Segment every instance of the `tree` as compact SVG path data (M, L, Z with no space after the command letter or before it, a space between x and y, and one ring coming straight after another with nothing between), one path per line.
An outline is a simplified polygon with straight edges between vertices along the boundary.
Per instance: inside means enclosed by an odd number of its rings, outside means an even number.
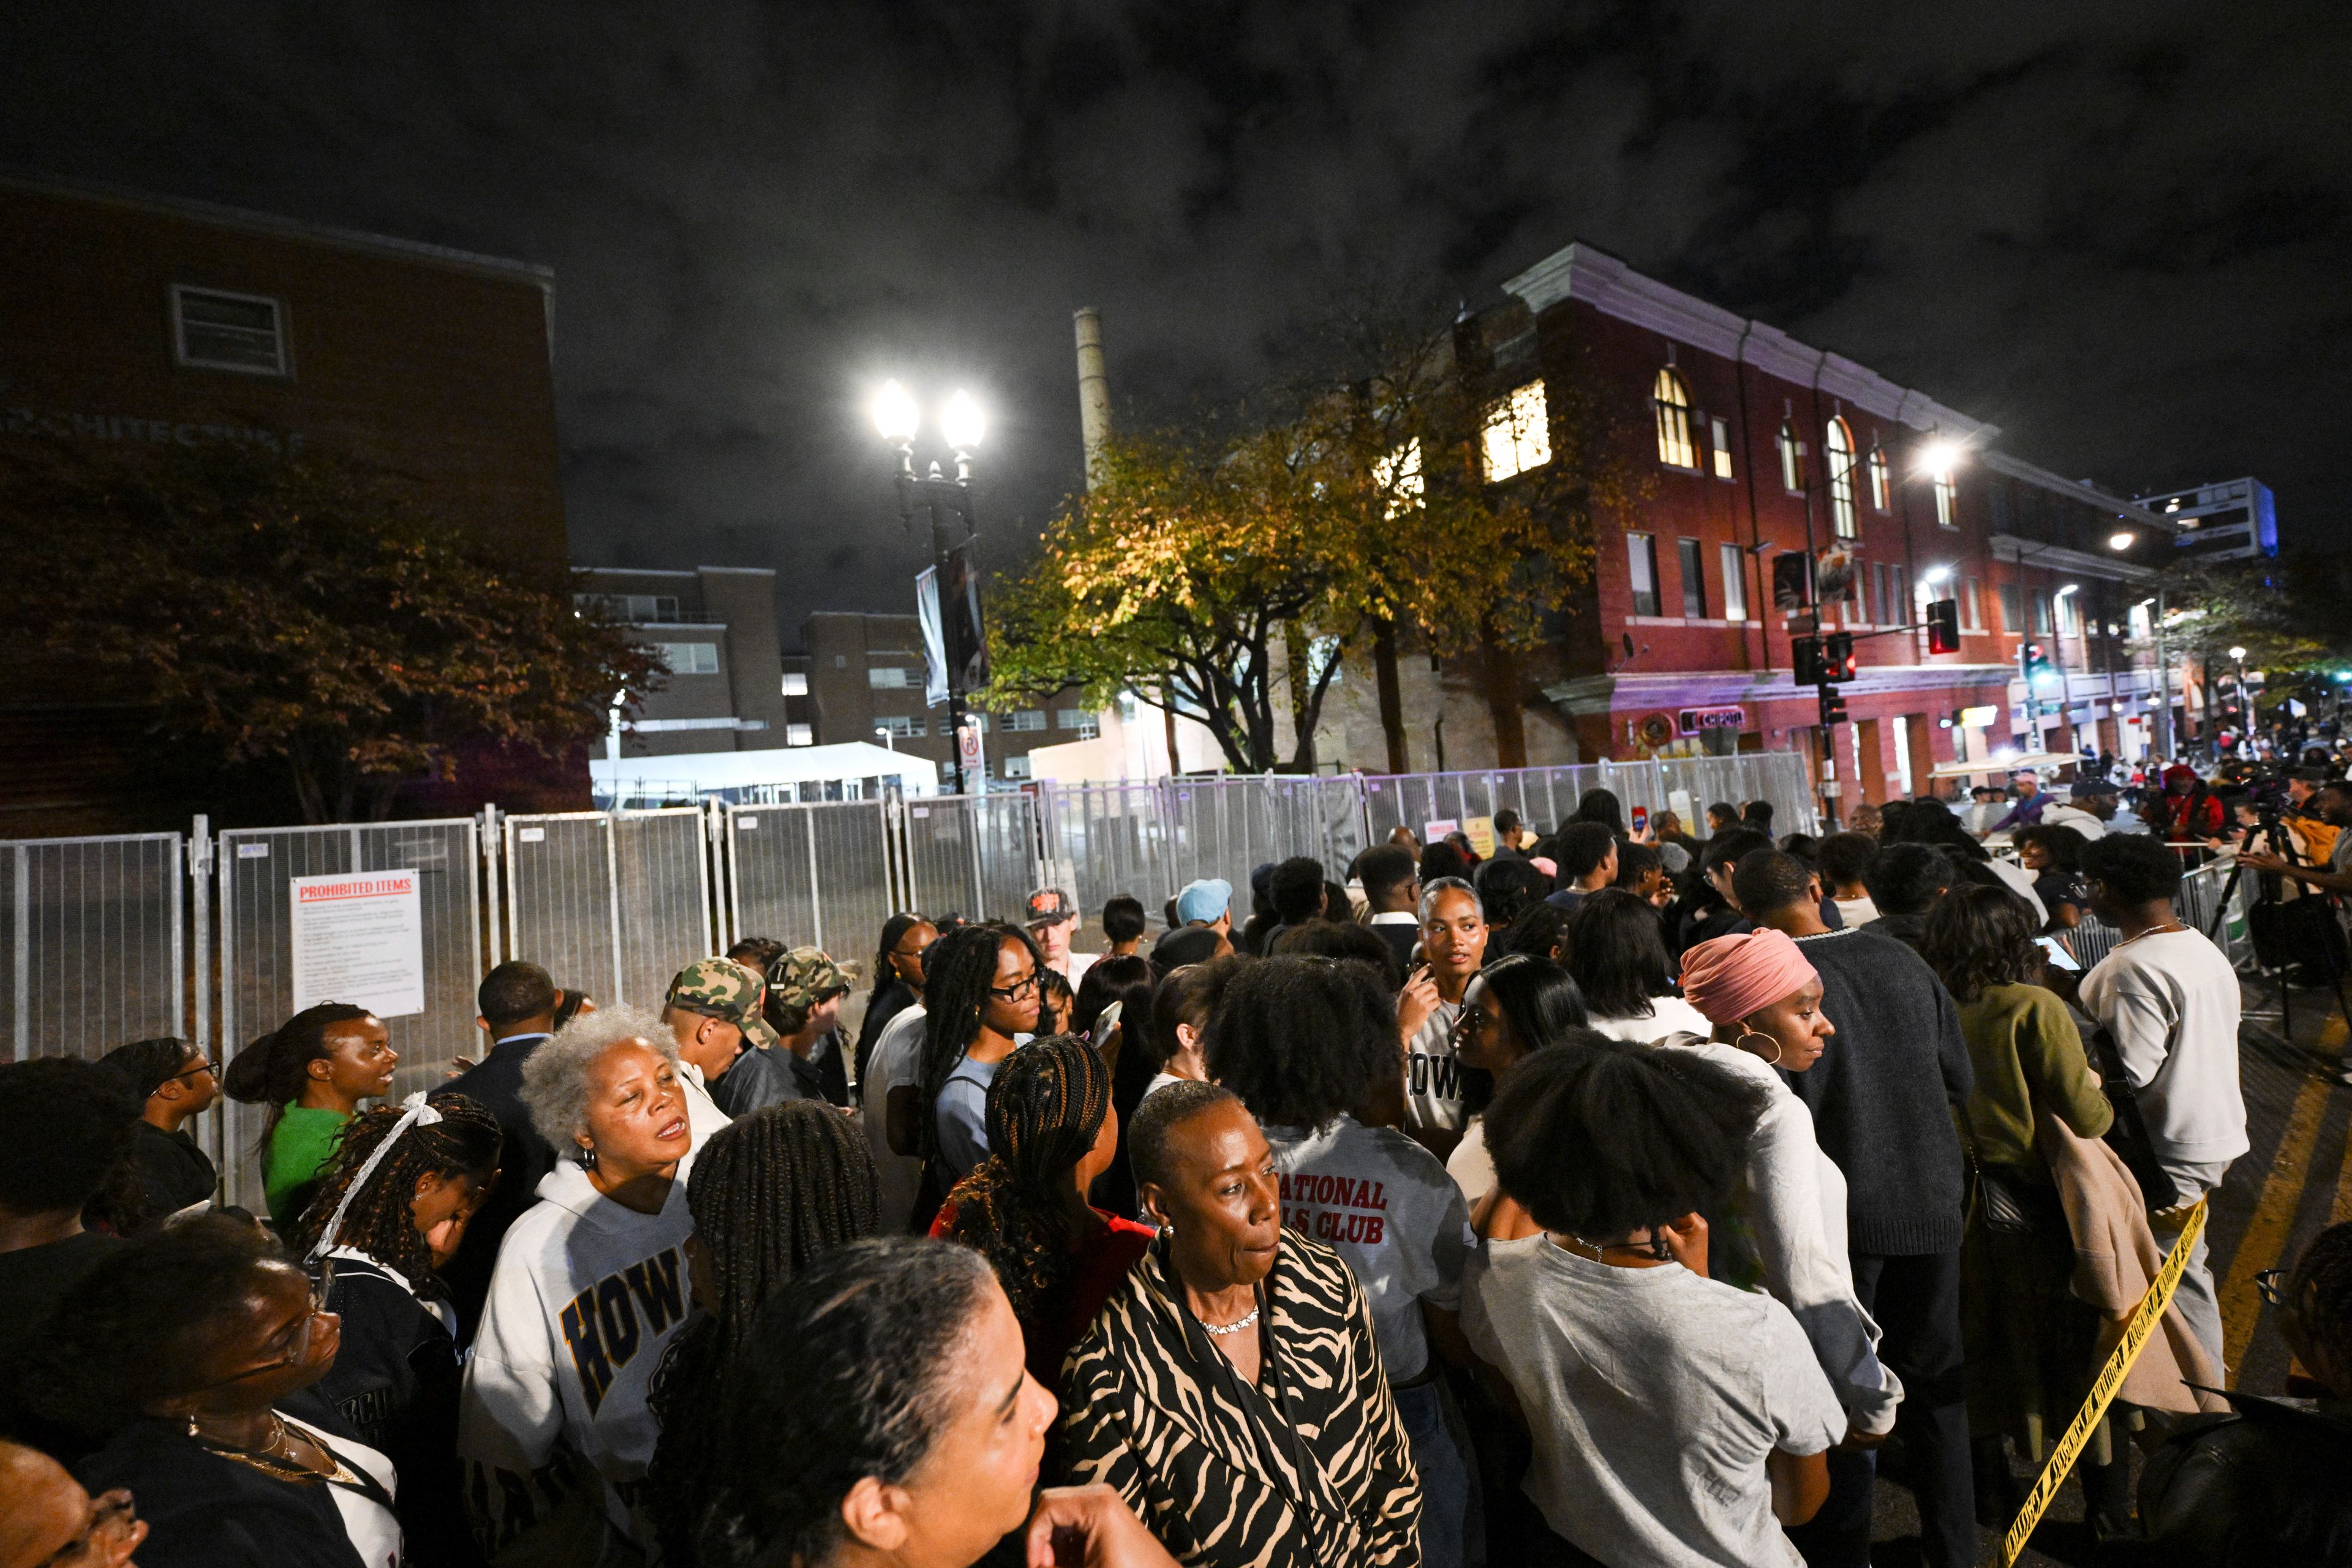
M2264 670L2273 695L2296 683L2328 690L2337 671L2352 667L2352 553L2301 551L2273 558L2218 563L2189 561L2169 565L2158 574L2154 586L2162 590L2167 613L2163 632L2168 658L2192 661L2215 676L2225 674L2234 682L2238 665L2230 650L2242 647L2246 668ZM2154 653L2154 638L2135 642L2134 650Z
M1482 447L1497 408L1486 374L1455 363L1451 328L1414 334L1394 326L1397 311L1360 311L1328 329L1318 371L1267 391L1227 418L1110 443L1097 487L1070 500L1044 533L1037 561L998 591L995 700L1076 683L1098 701L1127 687L1204 723L1237 771L1279 767L1276 713L1287 706L1295 739L1289 767L1312 767L1314 731L1341 658L1370 635L1392 764L1402 768L1403 727L1394 673L1398 627L1418 626L1440 655L1481 652L1491 662L1539 644L1570 588L1590 573L1591 519L1628 491L1576 392L1543 429L1521 432L1554 456L1504 483L1487 483ZM1507 757L1518 731L1517 682L1488 682Z
M459 749L489 743L557 755L600 731L615 691L646 689L659 666L619 629L574 615L565 582L535 582L482 541L431 515L396 478L325 452L284 458L226 445L165 450L143 461L95 463L55 447L0 469L0 528L11 540L5 623L36 655L121 672L147 693L173 737L214 741L226 762L282 763L308 820L383 819L405 780L451 776Z

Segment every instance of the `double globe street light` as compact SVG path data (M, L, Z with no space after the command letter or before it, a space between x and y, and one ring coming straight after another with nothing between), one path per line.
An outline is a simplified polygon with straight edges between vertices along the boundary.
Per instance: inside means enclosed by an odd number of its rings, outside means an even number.
M885 382L872 411L878 434L898 449L899 460L896 479L903 522L911 528L919 507L929 512L940 637L947 675L952 787L959 795L967 792L965 692L987 679L987 663L980 615L976 566L970 545L976 535L971 457L984 437L986 421L976 401L959 388L939 411L939 430L953 455L954 475L944 475L936 460L919 475L913 449L921 417L916 399L898 380ZM976 767L979 750L975 733L968 748ZM950 519L962 521L962 538L955 539Z

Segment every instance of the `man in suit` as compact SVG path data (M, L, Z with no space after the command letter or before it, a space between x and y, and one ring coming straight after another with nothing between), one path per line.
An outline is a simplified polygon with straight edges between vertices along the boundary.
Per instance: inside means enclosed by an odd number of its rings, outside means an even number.
M499 1121L505 1139L498 1181L469 1224L456 1256L440 1272L458 1315L460 1342L469 1341L487 1299L492 1268L506 1231L535 1200L537 1184L553 1165L554 1152L532 1127L520 1091L523 1064L541 1043L551 1037L561 994L542 967L520 961L499 963L486 975L478 989L478 1024L493 1043L484 1060L435 1091L436 1095L462 1094L483 1105Z

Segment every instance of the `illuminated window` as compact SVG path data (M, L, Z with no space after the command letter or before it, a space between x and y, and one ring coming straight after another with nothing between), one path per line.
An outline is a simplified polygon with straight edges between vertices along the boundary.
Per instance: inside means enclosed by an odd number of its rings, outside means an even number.
M908 689L912 684L910 671L901 667L870 666L868 671L870 689Z
M1634 616L1657 616L1661 612L1657 584L1658 573L1654 537L1650 534L1629 532L1626 536L1628 549L1630 583Z
M669 672L675 674L698 674L717 673L719 668L717 644L702 642L656 642L649 645L653 652Z
M1889 511L1891 503L1891 478L1888 462L1882 447L1874 447L1868 458L1869 480L1874 509L1882 513Z
M1734 478L1732 455L1727 421L1721 418L1715 418L1710 421L1713 447L1713 466L1715 476L1720 479L1729 480Z
M1799 493L1801 489L1801 471L1800 459L1802 453L1802 444L1796 439L1791 425L1784 421L1778 435L1778 447L1784 489L1790 493Z
M1654 401L1656 421L1659 456L1661 462L1672 467L1694 470L1699 467L1690 426L1690 412L1687 395L1681 381L1672 368L1661 368L1654 384Z
M1956 528L1956 486L1953 473L1949 467L1934 472L1932 479L1937 524L1948 528Z
M1422 447L1417 437L1375 462L1374 476L1376 486L1386 498L1384 515L1391 518L1422 506L1424 495Z
M1984 629L1980 581L1974 577L1965 578L1962 603L1965 630L1980 634Z
M814 744L814 735L813 725L806 723L788 723L786 727L786 745L791 746L805 746Z
M1853 482L1854 452L1850 431L1843 418L1832 418L1826 428L1825 457L1829 485L1831 513L1836 537L1853 539L1858 534Z
M789 697L808 695L808 676L803 672L784 672L782 677L781 695Z
M1746 620L1747 612L1744 552L1736 544L1724 544L1719 547L1722 574L1725 618L1736 622Z
M1486 479L1497 482L1549 462L1552 455L1549 441L1547 401L1543 384L1539 381L1524 384L1488 409L1482 441Z

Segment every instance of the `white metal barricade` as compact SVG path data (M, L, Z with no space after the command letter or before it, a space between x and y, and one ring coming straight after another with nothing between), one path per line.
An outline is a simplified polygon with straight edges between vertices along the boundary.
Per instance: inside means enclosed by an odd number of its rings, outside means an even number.
M843 959L854 958L873 942L894 907L894 859L887 800L873 800L725 807L723 834L730 921L738 940L766 935L791 946L815 945Z
M712 887L702 807L689 806L638 811L509 816L504 818L503 850L506 866L506 957L536 963L548 970L560 987L582 989L599 1000L657 1006L677 970L713 951Z
M0 1061L67 1055L94 1058L129 1040L186 1033L184 839L178 833L0 841L0 1027L6 1028Z

